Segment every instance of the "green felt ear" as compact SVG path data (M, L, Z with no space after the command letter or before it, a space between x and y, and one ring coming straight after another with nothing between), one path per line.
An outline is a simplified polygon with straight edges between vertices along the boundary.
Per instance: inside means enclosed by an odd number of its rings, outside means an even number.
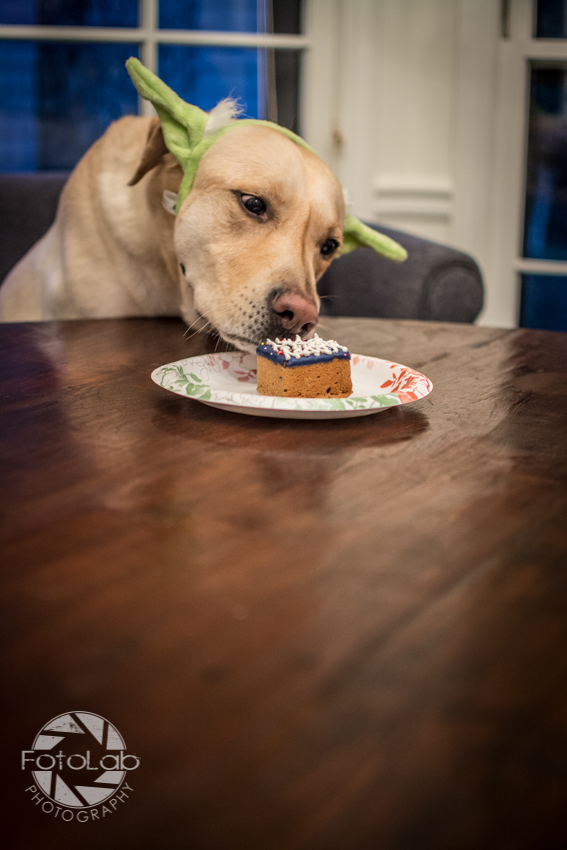
M208 118L208 114L196 106L187 103L146 67L134 56L126 61L126 67L130 76L140 95L153 104L160 120L166 145L182 167L184 174L182 184L192 182L198 163L193 162L195 149L202 140ZM181 202L188 192L180 190Z
M193 148L202 139L208 116L203 110L182 100L179 96L137 59L132 56L126 63L127 70L140 95L153 104L160 119L167 147L183 167Z
M344 239L340 254L340 256L360 247L369 247L388 258L401 263L408 257L405 249L392 239L363 224L360 220L351 214L346 215L344 230Z

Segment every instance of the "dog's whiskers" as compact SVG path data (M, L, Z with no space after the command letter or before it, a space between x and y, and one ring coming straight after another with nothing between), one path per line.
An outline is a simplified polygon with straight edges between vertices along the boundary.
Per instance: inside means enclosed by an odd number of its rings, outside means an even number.
M199 315L188 327L184 335L185 337L189 331L203 318ZM196 334L198 331L197 329Z
M200 333L205 332L208 326L213 327L212 323L208 319L205 324L201 327L196 329L193 333L188 336L187 335L190 329L194 326L196 322L193 322L191 326L188 328L184 334L184 338L188 341Z
M188 341L200 333L207 333L212 336L216 337L214 351L216 352L221 342L232 347L233 349L237 349L237 344L225 338L216 325L200 313L195 320L190 324L184 333L184 338ZM217 326L220 321L232 330L225 329L225 333L229 336L238 336L240 329L233 326L239 313L245 313L247 308L240 306L234 310L234 304L221 309L215 317L215 322ZM204 321L204 324L191 333L192 328L200 321Z

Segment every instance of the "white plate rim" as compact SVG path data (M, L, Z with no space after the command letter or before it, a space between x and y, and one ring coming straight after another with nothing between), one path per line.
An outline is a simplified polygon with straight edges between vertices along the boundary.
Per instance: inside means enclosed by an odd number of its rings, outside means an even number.
M351 353L353 374L358 369L373 369L375 365L386 366L392 377L392 387L377 386L378 393L368 396L352 396L345 398L289 398L259 395L255 392L228 391L214 386L214 376L228 369L239 376L234 379L244 384L255 383L255 355L241 352L218 352L213 354L196 355L166 364L153 370L151 378L159 386L175 394L202 402L207 405L250 415L286 418L334 418L358 416L417 401L429 394L433 388L430 379L413 369L392 361Z

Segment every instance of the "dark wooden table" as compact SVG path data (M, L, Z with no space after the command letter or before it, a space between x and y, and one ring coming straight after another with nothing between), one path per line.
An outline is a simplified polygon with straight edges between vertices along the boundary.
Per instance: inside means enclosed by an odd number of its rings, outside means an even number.
M511 850L567 847L567 335L397 321L327 320L325 331L359 352L392 359L423 371L435 383L433 395L417 403L359 419L339 421L282 421L227 413L172 395L152 384L148 375L157 365L202 351L209 343L198 337L186 342L180 321L127 320L0 326L3 543L1 558L3 657L2 720L2 831L10 848L249 850ZM97 713L113 722L142 763L127 776L132 792L110 817L88 823L62 822L33 803L19 759L44 724L59 713L79 710Z

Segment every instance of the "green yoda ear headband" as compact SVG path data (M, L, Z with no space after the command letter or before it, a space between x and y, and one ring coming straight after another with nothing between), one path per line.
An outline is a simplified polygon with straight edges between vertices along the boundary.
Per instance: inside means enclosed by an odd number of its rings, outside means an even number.
M136 58L132 57L126 63L127 70L140 95L152 103L158 115L167 147L179 163L183 171L175 212L178 213L184 200L191 191L199 163L203 155L214 142L237 126L264 126L278 131L300 146L314 153L312 149L305 141L288 129L269 121L253 119L235 119L235 110L231 102L222 102L210 114L184 101L171 89ZM344 242L340 253L344 254L358 247L367 246L392 260L401 261L406 260L407 252L395 241L365 225L350 213L346 215L344 230Z

